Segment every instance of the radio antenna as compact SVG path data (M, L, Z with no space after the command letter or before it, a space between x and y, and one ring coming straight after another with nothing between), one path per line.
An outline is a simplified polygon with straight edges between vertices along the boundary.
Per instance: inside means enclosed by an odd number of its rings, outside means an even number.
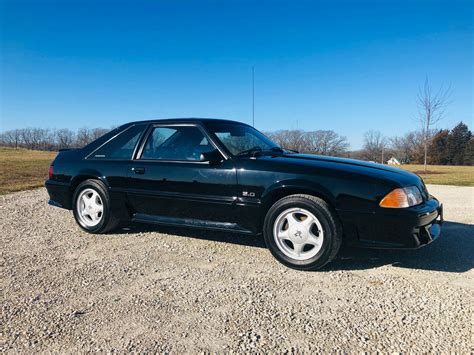
M254 79L254 66L252 66L252 126L255 127L255 96Z

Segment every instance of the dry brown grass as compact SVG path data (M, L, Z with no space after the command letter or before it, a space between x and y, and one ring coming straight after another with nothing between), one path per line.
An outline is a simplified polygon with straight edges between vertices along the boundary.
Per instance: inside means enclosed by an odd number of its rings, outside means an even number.
M45 181L48 177L48 173L49 165L58 152L51 152L37 151L22 149L16 149L0 147L0 195L11 192L34 188L43 186Z
M474 186L474 166L455 166L433 165L429 165L427 168L427 172L425 175L423 165L402 165L401 168L414 172L421 176L426 184L452 185L463 186Z

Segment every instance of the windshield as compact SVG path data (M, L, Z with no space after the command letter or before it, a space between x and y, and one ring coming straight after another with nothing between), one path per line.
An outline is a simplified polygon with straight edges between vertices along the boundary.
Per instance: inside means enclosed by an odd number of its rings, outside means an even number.
M208 124L208 128L234 156L243 155L250 155L256 152L277 150L281 149L277 145L264 135L255 129L249 126L236 123L214 123Z

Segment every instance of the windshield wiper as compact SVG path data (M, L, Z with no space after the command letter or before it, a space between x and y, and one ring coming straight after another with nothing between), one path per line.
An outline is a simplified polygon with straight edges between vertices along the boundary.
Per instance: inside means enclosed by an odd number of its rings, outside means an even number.
M235 155L238 156L252 155L257 152L261 152L262 150L262 148L258 146L255 146L251 148L240 152Z
M268 150L276 152L284 153L284 149L281 149L283 148L276 146L278 147L273 147Z

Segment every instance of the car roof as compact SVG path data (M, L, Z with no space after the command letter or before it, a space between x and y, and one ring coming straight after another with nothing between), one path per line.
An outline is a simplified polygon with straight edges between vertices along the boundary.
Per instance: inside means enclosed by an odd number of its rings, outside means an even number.
M230 120L211 118L167 118L165 119L157 119L137 121L130 122L124 125L125 126L136 124L156 124L165 123L169 124L174 123L204 123L202 124L211 123L229 123L234 124L249 125L242 122Z

